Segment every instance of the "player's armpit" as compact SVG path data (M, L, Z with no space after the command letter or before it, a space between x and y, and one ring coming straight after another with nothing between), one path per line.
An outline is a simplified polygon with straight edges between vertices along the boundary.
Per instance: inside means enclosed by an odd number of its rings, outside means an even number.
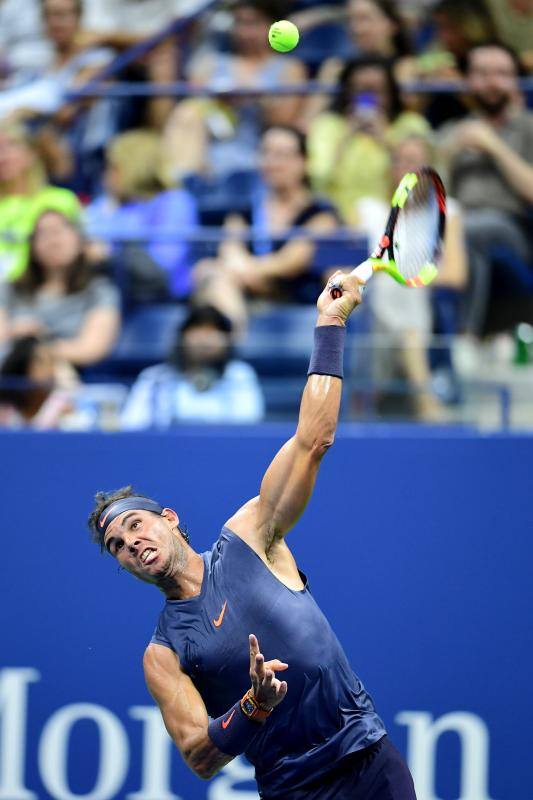
M178 656L170 649L162 645L150 644L145 651L143 662L146 684L152 696L158 705L167 731L180 751L184 760L197 776L206 780L210 778L234 758L218 750L208 736L208 715L202 699L189 676L185 674L181 668Z

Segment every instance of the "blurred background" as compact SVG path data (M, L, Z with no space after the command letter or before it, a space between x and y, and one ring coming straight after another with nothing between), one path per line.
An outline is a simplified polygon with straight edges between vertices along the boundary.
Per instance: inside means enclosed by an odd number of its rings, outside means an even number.
M408 290L377 274L349 323L339 441L327 460L311 508L294 533L294 549L323 608L331 618L413 771L420 800L533 800L533 774L525 743L533 704L526 677L531 671L529 632L533 600L529 579L533 450L533 2L526 0L87 0L0 0L0 444L2 455L2 522L16 561L2 559L0 578L7 600L0 609L4 640L0 654L0 799L250 800L255 797L249 764L237 759L208 787L190 776L172 753L142 682L139 658L162 601L98 562L82 531L94 491L133 483L190 518L194 546L206 550L234 509L254 493L269 459L294 429L309 358L318 295L333 270L351 269L365 258L383 229L393 189L403 173L429 163L442 174L450 200L441 273L428 290ZM267 30L279 18L295 21L301 34L297 49L282 55L269 49ZM353 525L324 498L340 488L352 499L355 486L364 499ZM342 557L324 566L323 532Z

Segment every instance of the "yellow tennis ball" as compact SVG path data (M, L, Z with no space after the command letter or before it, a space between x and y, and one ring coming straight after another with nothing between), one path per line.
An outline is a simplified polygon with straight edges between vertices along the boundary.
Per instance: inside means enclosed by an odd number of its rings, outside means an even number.
M294 49L298 43L299 39L299 33L298 29L292 22L285 20L281 20L272 24L270 28L268 37L271 47L278 52L288 52Z

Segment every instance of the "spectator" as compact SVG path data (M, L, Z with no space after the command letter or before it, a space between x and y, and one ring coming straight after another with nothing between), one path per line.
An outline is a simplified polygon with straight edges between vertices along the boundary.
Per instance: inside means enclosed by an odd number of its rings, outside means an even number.
M126 33L132 36L143 38L156 33L176 17L181 17L194 12L199 5L199 0L84 0L84 10L83 19L84 25L90 32L100 34L104 37L110 36L120 36Z
M199 422L250 423L259 421L264 416L264 403L261 390L253 367L232 357L232 326L228 319L215 309L207 306L193 309L179 329L176 344L167 362L147 369L141 373L133 387L123 413L123 428L130 430L149 428L165 429L182 422Z
M58 429L66 423L72 412L78 381L77 377L68 364L59 362L52 345L30 335L15 339L8 353L5 357L0 370L0 428L15 429L29 427L40 430Z
M303 235L289 234L292 228L306 229L317 234L326 234L338 227L338 216L331 203L313 194L307 178L307 158L305 137L298 130L285 126L273 126L264 133L261 141L260 158L263 188L258 194L250 215L245 217L232 215L225 221L228 234L252 232L252 240L249 246L237 238L230 238L220 246L218 260L201 262L196 269L198 296L220 308L233 320L237 328L242 330L247 320L246 298L252 297L297 302L315 302L322 282L321 277L311 271L316 246Z
M176 175L191 173L210 173L219 176L256 167L258 143L262 126L276 124L293 124L298 121L303 105L300 97L274 96L259 99L246 99L226 101L188 99L179 103L168 122L165 134L168 142L169 152L173 154L173 170ZM232 49L230 53L214 52L205 54L191 65L190 79L194 84L215 89L248 88L271 90L281 85L302 82L305 78L305 69L296 57L274 53L268 42L268 29L272 22L283 17L279 5L273 0L237 0L233 4Z
M20 112L25 117L40 114L54 114L64 105L64 93L89 77L111 60L112 52L99 48L84 48L81 33L81 0L42 0L42 8L47 36L52 46L52 55L46 73L25 84L3 92L0 102L0 118L4 118L14 112Z
M68 102L65 94L89 80L113 59L113 50L87 44L81 29L81 0L42 0L42 11L46 32L51 48L51 57L47 70L24 84L10 88L0 96L0 119L32 121L48 172L54 181L74 190L80 194L90 194L94 191L101 165L103 145L116 129L119 105L113 100L105 99Z
M387 144L410 134L426 134L430 127L423 117L412 111L405 111L402 107L397 84L387 61L379 57L365 57L349 62L344 68L339 79L339 94L334 100L330 110L319 115L310 126L309 137L310 173L313 185L319 191L326 193L340 210L347 224L357 224L356 205L361 196L388 199L390 158Z
M495 29L490 15L484 0L470 0L469 4L461 0L439 0L431 11L431 17L434 27L434 40L430 45L425 54L419 61L423 72L425 62L431 78L437 70L430 70L432 59L438 65L440 61L445 71L446 65L454 70L443 73L444 77L460 78L465 66L467 55L470 48L495 37Z
M6 81L7 85L16 83L35 75L45 69L50 61L50 48L43 35L41 15L40 0L24 0L24 13L21 13L21 5L20 0L0 0L0 81Z
M531 282L531 237L529 216L533 199L533 114L522 107L518 83L519 65L513 52L502 44L484 44L473 48L468 56L466 77L474 109L465 121L445 126L441 134L442 153L449 175L448 185L463 207L466 238L469 253L470 283L466 316L466 331L479 336L484 330L488 310L493 269L497 260L505 265L505 276L510 280L520 267L525 274L526 282ZM523 294L525 288L515 283L514 296ZM502 314L506 305L500 299L498 304Z
M434 326L432 300L444 291L449 306L450 293L455 293L457 298L465 287L467 270L466 256L459 207L453 199L448 198L447 220L443 253L439 273L430 290L406 289L383 274L375 276L369 288L369 299L373 315L373 330L379 336L373 363L376 381L390 380L400 373L413 392L411 406L415 416L426 421L439 420L442 416L442 407L430 389L431 377L428 349ZM391 195L404 174L430 164L435 159L428 137L412 136L398 142L393 146L389 194ZM390 203L370 197L359 200L358 213L362 229L371 242L378 241L383 231L390 209ZM458 331L447 330L448 335Z
M104 243L102 253L107 257L114 256L125 270L125 279L128 298L137 301L147 301L172 297L184 300L190 291L191 250L185 239L162 242L158 235L196 226L198 222L195 200L189 192L181 188L164 191L167 181L159 134L146 130L132 130L113 139L107 149L106 185L107 193L89 206L86 212L87 231L93 236L120 237L148 235L148 242Z
M498 38L518 52L520 60L529 73L533 72L533 6L531 0L487 0L488 6L493 18Z
M394 64L394 72L396 80L406 80L412 77L413 67L412 48L406 24L394 0L349 0L347 7L347 27L353 46L353 58L369 56L374 56L389 60ZM336 85L346 64L335 55L324 62L316 78L320 83ZM309 98L306 110L306 120L309 122L327 107L327 100L323 97L318 96Z
M67 190L46 185L44 168L34 145L24 128L19 125L0 125L0 281L17 279L23 274L27 262L29 249L28 240L37 219L45 209L54 209L73 219L77 218L80 212L79 204L74 194Z
M57 357L79 367L91 365L105 358L110 352L118 333L120 321L118 291L106 278L95 275L84 253L84 241L77 227L64 215L55 211L46 211L38 219L32 237L28 268L15 283L2 285L0 297L0 342L5 342L14 337L24 335L45 336L53 340L53 348Z

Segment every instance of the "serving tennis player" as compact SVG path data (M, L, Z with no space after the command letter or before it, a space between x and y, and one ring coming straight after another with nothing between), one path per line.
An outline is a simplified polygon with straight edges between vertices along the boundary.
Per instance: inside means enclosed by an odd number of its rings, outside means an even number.
M259 495L248 501L226 522L211 551L200 554L192 549L175 511L128 488L112 493L99 492L89 522L95 540L136 577L159 588L167 599L143 658L147 686L159 707L168 732L188 765L200 778L209 779L239 754L244 754L254 766L260 796L266 800L417 800L409 770L390 740L369 694L352 670L343 649L312 596L305 575L299 571L285 538L302 513L310 499L322 458L333 443L341 398L346 320L361 301L359 277L336 273L333 279L342 296L331 300L331 283L320 295L313 350L295 435L280 449L262 479ZM327 536L320 543L327 558Z

